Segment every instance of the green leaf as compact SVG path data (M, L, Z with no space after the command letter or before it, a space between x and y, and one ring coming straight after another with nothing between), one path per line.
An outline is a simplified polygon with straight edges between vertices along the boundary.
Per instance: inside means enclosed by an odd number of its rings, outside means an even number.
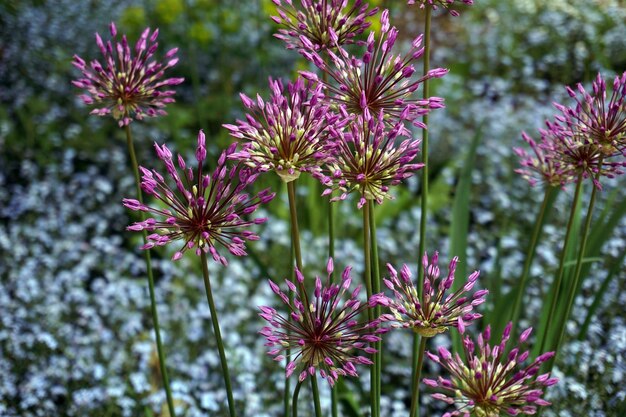
M456 279L453 286L454 291L458 290L463 284L463 280L466 276L467 264L467 243L469 227L470 211L470 202L472 182L472 173L474 169L476 157L476 152L481 139L481 131L480 128L474 136L460 172L453 203L450 236L450 256L459 256L459 262L456 271L456 275L460 279ZM458 333L452 332L452 336L453 346L456 351L461 351L461 341Z

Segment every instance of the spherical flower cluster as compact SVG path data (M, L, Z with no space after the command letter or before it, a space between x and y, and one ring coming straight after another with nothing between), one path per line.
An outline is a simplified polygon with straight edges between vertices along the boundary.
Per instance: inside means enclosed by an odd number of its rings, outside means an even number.
M271 279L269 284L273 292L280 297L289 310L288 316L281 314L271 307L262 306L260 316L270 323L259 332L268 339L266 345L272 349L268 352L277 361L285 360L284 351L291 350L291 360L286 367L287 378L299 369L299 380L302 381L318 372L332 387L340 376L358 376L355 364L371 365L372 361L364 356L358 356L356 350L371 354L377 353L370 345L380 340L379 334L384 333L387 329L378 328L379 320L370 321L364 318L369 305L358 300L360 285L344 299L344 295L348 292L351 284L351 268L347 267L343 272L341 285L333 284L330 277L333 271L333 262L330 258L327 265L328 277L324 286L318 276L315 280L314 298L310 299L306 292L303 273L296 269L296 282L285 280L291 297L282 291Z
M267 218L245 220L241 217L254 213L261 203L268 203L276 195L266 189L251 197L244 189L255 181L257 174L239 164L230 168L225 165L228 158L235 150L235 143L220 155L217 166L211 176L203 173L203 164L206 158L205 134L199 131L196 157L199 165L195 177L192 168L188 168L182 156L178 155L176 167L173 161L173 155L166 145L155 144L157 155L165 164L168 173L176 185L173 189L166 182L163 176L156 171L140 167L142 174L141 188L146 193L153 196L167 208L148 206L134 199L124 199L123 204L130 209L151 213L158 217L135 223L127 228L133 231L146 230L153 233L148 236L148 242L141 249L150 249L156 246L162 246L177 240L184 241L179 249L173 256L173 260L181 259L186 250L194 248L197 255L210 252L216 262L227 265L226 258L218 253L216 245L223 245L235 256L246 256L245 241L260 239L255 233L243 229L250 225L264 223Z
M606 82L599 73L592 84L592 94L588 93L581 84L577 84L577 91L567 86L568 95L576 101L576 107L567 107L555 102L555 106L564 114L556 119L561 124L573 135L579 135L597 146L604 157L626 156L626 71L620 76L615 76L611 97L607 103Z
M527 133L522 133L523 139L529 144L535 155L529 155L524 149L514 148L515 153L520 157L522 168L515 170L533 185L540 181L550 186L558 186L563 187L570 182L578 182L579 178L591 178L598 189L602 189L598 176L611 178L624 173L623 169L626 165L626 161L618 155L621 159L612 159L604 153L608 148L604 147L589 134L590 130L577 124L572 124L571 119L558 116L556 122L546 121L547 129L540 129L541 143L536 143ZM561 109L568 110L562 106L558 105Z
M560 138L550 129L540 129L541 142L537 143L526 133L522 131L522 138L530 147L535 155L530 155L524 148L514 148L514 152L521 158L520 162L521 168L514 171L519 174L529 182L533 186L540 182L551 187L560 187L564 189L565 185L576 180L576 178L569 167L561 162L558 157L558 149L560 145Z
M554 356L554 352L543 353L524 368L520 367L528 359L529 351L520 352L519 346L514 348L507 354L505 349L513 324L509 323L505 329L501 343L492 347L489 345L490 331L489 327L477 338L478 352L475 352L475 344L468 335L463 342L464 355L452 354L444 347L439 348L438 355L427 352L427 357L440 364L451 373L452 379L440 377L436 380L430 379L422 380L426 385L440 389L445 392L433 394L434 398L456 406L456 410L444 414L444 417L462 416L491 417L499 417L503 415L535 414L538 406L551 405L548 401L541 398L544 388L555 384L559 381L548 374L536 376L541 364ZM530 335L532 327L521 333L519 342L524 343Z
M294 49L305 48L315 50L333 49L338 45L354 43L354 38L372 24L365 19L378 13L378 8L368 9L368 4L364 4L363 0L357 0L349 4L348 0L300 0L301 8L296 7L291 0L273 0L277 8L278 16L271 17L277 24L285 26L285 29L279 29L279 33L275 35L278 39L285 41L288 49Z
M265 102L259 95L255 101L241 93L241 99L250 113L246 115L246 121L238 120L236 125L224 124L232 136L245 141L242 150L231 155L230 158L240 160L253 169L260 172L275 171L286 183L298 178L301 172L309 172L315 177L321 178L321 165L330 160L335 143L327 138L327 125L335 124L337 116L329 112L328 105L324 104L324 96L321 85L299 78L293 83L288 83L288 94L285 95L283 84L270 78L269 84L272 91L271 101Z
M431 109L444 107L442 98L432 97L425 99L415 97L415 92L426 79L441 77L449 70L438 68L429 70L427 74L415 79L413 77L415 70L413 63L423 55L422 36L417 37L412 43L412 48L406 56L393 54L392 49L398 35L398 30L394 27L390 27L388 9L381 14L381 34L377 41L373 31L366 41L366 53L360 58L356 58L340 47L335 52L327 51L333 65L328 64L316 51L300 50L301 54L329 76L329 82L323 81L329 94L329 99L339 107L343 107L350 114L370 116L383 112L388 123L393 124L400 120L406 120L419 127L425 127L419 119ZM306 70L299 73L306 78L317 81L319 76Z
M437 10L439 6L440 7L450 10L449 11L452 16L459 16L459 13L455 10L449 9L455 2L455 0L408 0L408 5L419 4L419 7L423 9L426 7L432 7L433 10ZM467 5L473 5L473 0L461 0L461 2Z
M332 198L331 201L344 200L350 192L356 191L361 195L357 206L361 208L367 200L374 200L380 204L386 199L394 198L389 192L390 187L413 175L413 173L424 166L420 163L411 163L419 151L420 140L409 138L396 145L397 137L410 135L401 122L391 128L384 122L384 115L381 111L377 117L368 117L361 115L353 118L345 131L336 131L332 126L333 135L337 137L337 149L334 160L329 166L330 185L323 193L327 195L338 189L341 194Z
M484 303L487 290L478 290L471 296L462 295L471 290L475 284L479 275L478 270L469 276L466 284L456 292L446 295L446 291L452 287L458 258L454 257L450 262L448 275L444 278L440 278L440 271L438 265L438 254L436 251L430 262L425 252L422 261L422 266L424 270L424 282L422 291L420 295L414 285L412 279L412 275L406 264L402 266L399 278L397 272L391 265L386 264L391 278L383 280L385 284L394 294L394 298L389 298L381 293L372 297L376 302L389 308L392 313L381 316L381 321L393 321L392 327L410 329L424 337L431 337L443 332L450 327L457 327L462 333L466 325L481 317L481 314L471 312L475 306Z
M161 89L182 83L184 78L173 78L163 79L165 70L174 66L179 60L175 57L178 48L172 49L165 54L163 63L151 59L157 50L158 28L150 34L150 29L146 27L135 46L133 57L125 35L122 36L121 42L117 42L114 47L110 40L105 45L100 35L96 32L96 42L104 57L105 66L95 59L88 66L83 59L75 55L72 64L83 73L84 78L72 81L73 85L87 92L80 97L85 104L97 106L91 113L101 116L112 115L121 127L129 124L133 118L140 120L145 116L154 117L167 114L164 109L166 104L174 102L174 91ZM110 23L110 33L114 39L117 35L117 30L114 23Z
M587 134L577 129L572 130L558 123L558 118L556 123L547 122L547 128L557 139L549 144L550 148L546 147L553 157L565 171L569 171L573 177L591 178L598 189L603 188L597 177L602 176L612 178L623 173L622 168L626 166L626 161L622 160L610 160L603 154L602 149L598 144L591 140Z

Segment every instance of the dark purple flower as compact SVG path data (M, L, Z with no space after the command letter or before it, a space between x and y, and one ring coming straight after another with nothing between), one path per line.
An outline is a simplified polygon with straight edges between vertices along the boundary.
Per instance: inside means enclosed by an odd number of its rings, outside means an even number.
M277 7L278 16L272 16L272 20L278 24L287 27L281 30L274 36L286 42L288 49L294 49L303 48L315 50L331 49L339 45L354 43L354 38L371 25L366 19L378 12L378 8L368 10L368 4L364 4L363 0L357 0L349 4L349 0L300 0L300 7L295 6L293 0L273 0Z
M425 79L442 77L449 71L441 68L432 69L424 76L414 77L416 71L413 65L423 54L422 35L418 36L412 43L412 49L404 56L391 53L399 31L394 27L390 27L388 9L381 14L381 33L377 41L374 32L370 33L366 43L366 53L360 58L352 56L344 49L340 47L333 51L328 51L331 64L326 63L316 51L300 49L301 54L323 71L328 74L329 81L324 83L329 94L329 99L337 105L343 107L347 113L358 115L377 115L382 111L385 115L385 120L392 125L401 120L407 120L419 127L425 127L419 119L431 109L444 107L442 98L434 97L424 99L417 96L416 91ZM314 72L300 71L305 78L319 80Z
M330 194L335 190L339 190L341 194L330 201L344 200L349 193L356 191L360 194L358 206L362 207L367 200L374 200L380 204L386 199L394 198L389 192L390 187L413 175L413 173L424 166L420 163L412 163L419 151L420 139L410 139L410 132L400 123L396 124L393 128L388 126L384 119L384 115L381 111L377 117L371 117L367 119L365 115L353 116L346 130L335 131L331 126L331 130L338 139L334 161L328 166L331 183L328 189L324 191L324 195ZM400 136L405 136L409 137L397 144L396 139Z
M561 145L560 143L561 139L551 129L540 129L541 142L537 143L528 135L522 131L522 138L530 147L535 155L530 155L524 148L514 148L515 153L521 158L520 163L522 168L514 170L528 181L533 186L540 182L552 187L559 187L564 188L567 184L576 180L576 177L570 166L562 163L559 154Z
M605 81L599 73L592 85L592 94L588 93L581 84L577 84L577 91L567 86L568 93L576 102L576 107L569 107L556 103L554 104L564 115L557 117L557 122L574 135L583 136L587 142L597 145L603 157L626 156L626 71L620 76L616 76L613 83L612 93L608 101Z
M622 168L626 167L626 161L622 160L610 160L603 152L603 148L582 131L577 129L572 130L568 127L564 127L557 119L557 123L553 123L547 122L547 129L558 139L549 143L552 148L550 151L554 156L559 165L563 170L568 171L575 177L582 176L583 179L591 178L598 189L602 188L601 183L595 178L598 174L605 177L610 178L623 174Z
M127 125L134 119L141 120L144 116L153 117L166 114L164 107L169 103L174 102L174 91L163 89L183 82L184 78L172 78L164 79L165 70L174 66L179 60L175 57L178 48L172 49L165 54L163 63L152 59L157 49L158 28L150 34L150 28L146 28L135 46L133 54L124 34L121 41L114 44L110 41L104 43L100 35L96 32L96 42L104 58L104 65L95 59L89 65L81 58L74 54L73 65L83 73L84 77L72 82L74 86L85 90L86 94L80 96L84 103L95 107L91 113L101 116L111 115L117 120L120 127ZM112 22L110 28L111 36L115 39L118 31Z
M424 9L426 7L432 7L433 10L437 10L439 6L448 10L452 16L459 16L459 13L455 10L449 9L455 2L455 0L412 0L408 0L407 5L419 4L420 9ZM459 3L463 3L467 5L473 5L473 0L456 0Z
M206 157L205 137L201 130L198 136L198 146L196 152L198 167L196 175L179 154L175 165L172 154L166 145L155 144L157 155L165 164L168 173L176 187L170 187L162 175L155 171L140 167L142 174L141 186L144 192L158 199L160 204L153 206L147 206L134 199L124 199L124 204L127 208L151 213L157 217L133 224L127 228L133 231L146 230L153 233L148 235L148 243L141 249L150 249L156 246L162 246L180 239L182 243L172 260L179 260L187 250L195 248L196 255L210 252L216 262L227 265L225 257L219 254L216 247L220 245L225 247L235 256L245 256L245 241L258 240L259 236L245 228L251 225L264 223L267 218L258 218L246 221L243 217L254 213L261 203L268 203L276 195L266 189L251 197L244 189L255 181L257 174L239 164L229 168L225 165L228 158L235 150L236 144L232 145L220 155L216 169L211 175L203 173L203 163Z
M399 275L391 265L386 264L391 277L383 280L386 286L395 293L393 298L387 298L382 293L378 295L378 303L388 308L392 313L381 316L381 321L393 321L392 327L410 329L424 337L431 337L444 332L450 327L457 327L462 333L466 326L483 315L476 313L471 313L474 307L483 303L488 290L477 290L470 297L469 293L478 279L479 274L477 270L469 276L465 285L455 292L445 295L452 286L458 257L454 257L450 262L448 275L441 278L438 263L438 255L436 251L429 263L426 252L421 260L425 278L420 296L412 281L412 275L407 265L403 265Z
M278 285L270 280L269 284L272 290L288 308L288 314L281 314L271 307L262 306L260 316L270 323L259 332L267 339L266 345L272 349L268 352L277 362L285 359L283 352L290 348L291 360L286 367L287 378L297 370L301 381L318 372L332 386L340 376L358 376L355 364L371 365L372 361L366 357L357 355L357 350L372 355L377 351L369 345L381 340L378 335L387 331L378 327L378 319L370 322L364 317L369 305L358 300L360 285L350 293L351 277L351 268L347 267L342 274L342 281L340 285L332 283L330 278L333 271L333 262L330 258L327 265L328 278L323 286L320 277L316 277L313 298L309 298L305 288L304 277L300 271L296 270L296 281L285 280L289 294L282 292Z
M285 94L283 83L270 79L269 83L272 93L270 101L266 103L259 95L255 101L241 93L241 98L248 111L245 121L238 120L236 125L225 124L231 135L244 141L243 149L229 156L240 161L259 172L274 171L287 183L298 178L301 172L310 172L315 178L321 178L321 165L330 161L335 146L333 141L327 139L327 126L336 122L337 116L329 112L328 105L323 101L324 96L321 85L299 78L293 83L289 83Z
M538 406L551 405L548 401L541 398L544 388L555 384L559 381L548 374L537 375L541 364L554 356L554 352L543 353L527 366L521 367L529 355L529 351L522 352L519 347L515 347L507 354L505 349L512 327L510 322L505 329L501 343L493 347L489 345L490 331L489 326L477 339L478 351L476 351L474 343L468 335L463 341L464 354L453 354L443 347L439 347L438 354L427 352L427 356L450 372L452 378L422 379L426 385L440 389L444 393L436 393L431 396L456 407L454 411L445 413L443 417L463 416L498 417L505 415L535 414ZM521 333L519 342L524 343L530 335L532 327Z

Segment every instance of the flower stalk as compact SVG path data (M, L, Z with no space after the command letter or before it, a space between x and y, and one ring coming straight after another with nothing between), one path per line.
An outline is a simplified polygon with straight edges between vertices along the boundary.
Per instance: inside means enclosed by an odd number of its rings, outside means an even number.
M517 324L520 314L520 309L527 283L536 248L543 226L547 207L552 195L556 191L555 188L549 185L545 185L545 192L543 200L533 231L530 243L526 257L521 278L520 278L518 287L516 288L517 294L516 299L515 299L510 321Z
M370 226L371 253L372 261L372 290L374 294L378 294L380 291L380 267L379 262L377 240L375 216L374 212L375 206L372 204L368 204L368 214ZM381 382L382 364L382 338L375 344L376 353L374 356L374 360L376 396L376 411L377 415L380 415ZM377 304L374 311L374 317L381 317L381 305Z
M597 195L598 187L593 186L584 226L582 231L580 247L575 267L574 278L569 291L565 312L560 322L560 329L555 343L553 349L555 353L555 357L550 359L546 364L546 368L549 373L552 370L556 355L558 355L559 349L563 339L565 331L567 319L569 318L575 299L581 276L583 258L586 251L586 247L594 208ZM599 169L596 175L594 183L598 183L602 171ZM598 166L602 167L603 158L601 158Z
M422 117L422 122L425 128L422 131L422 160L423 166L421 174L421 198L420 229L419 246L418 253L423 254L426 250L426 234L428 203L429 181L428 154L429 150L428 113L425 113ZM430 66L431 28L431 19L432 11L431 7L425 7L424 55L423 56L423 75L429 74ZM412 375L418 375L419 359L415 352L419 352L420 339L420 335L416 333L413 337L413 350ZM429 80L427 77L423 82L423 99L429 98ZM424 274L422 269L418 268L418 291L422 290L424 279ZM414 392L419 384L418 380L414 378L412 381L412 391ZM411 416L419 417L419 406L415 414L411 414Z
M423 366L423 362L427 339L426 337L421 337L418 354L417 355L417 372L414 376L414 380L419 381L421 375L421 371ZM419 410L420 386L418 382L413 388L413 392L411 398L411 407L409 417L419 415Z
M210 311L213 329L215 336L221 363L224 381L227 393L229 412L230 417L236 417L235 407L229 370L227 362L217 314L211 288L208 267L208 261L205 252L201 252L201 258L203 277L207 299Z
M159 361L159 365L166 396L169 412L171 417L176 417L175 409L168 376L166 364L166 355L162 345L159 320L156 302L154 278L151 262L150 251L144 251L144 255L148 279L148 283L152 317ZM143 205L143 198L138 164L130 127L127 123L125 130L128 150L136 183L137 198ZM148 242L146 230L142 230L142 235L144 246ZM139 212L141 222L145 221L145 216L144 212Z
M569 218L566 229L563 247L560 258L558 271L556 276L556 280L553 285L553 289L552 300L545 325L544 330L539 343L540 348L539 351L543 351L546 346L550 328L551 328L550 324L554 320L553 316L557 306L556 306L560 289L564 275L565 264L565 260L569 245L571 232L573 228L574 219L577 209L579 203L583 180L583 173L581 172L576 183L576 187Z

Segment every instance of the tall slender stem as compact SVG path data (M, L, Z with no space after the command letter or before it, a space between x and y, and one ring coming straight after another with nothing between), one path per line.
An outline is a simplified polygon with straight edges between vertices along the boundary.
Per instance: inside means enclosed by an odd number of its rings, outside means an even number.
M166 356L162 344L158 314L155 293L154 277L151 262L150 250L144 250L144 256L146 264L149 288L149 293L151 305L151 312L156 340L160 371L166 395L169 413L171 417L176 417L175 409L166 366ZM125 129L128 150L131 161L136 184L137 199L143 204L143 200L139 170L133 141L130 126L126 124ZM147 244L147 232L144 228L142 231L143 243ZM145 214L141 210L139 213L141 221L145 221Z
M322 417L321 407L320 400L319 392L317 382L317 377L315 374L311 376L311 383L314 402L315 413L316 417Z
M285 376L284 404L284 413L285 417L289 417L290 407L290 381L289 377ZM295 257L294 240L293 233L291 237L290 254L290 267L291 279L294 283L296 278L295 269L292 267L295 263ZM287 367L291 360L291 354L290 349L291 348L287 347L285 353L285 366ZM288 327L287 330L287 334L289 335L292 333ZM290 300L293 300L293 295L289 294ZM289 316L288 320L290 321L293 319Z
M574 220L578 205L582 187L582 174L580 174L577 179L577 183L574 197L567 226L563 247L560 258L559 267L553 289L552 300L542 336L539 352L543 352L545 348L551 324L553 320L553 316L555 311L561 284L563 279L566 256L569 244L571 231L573 227Z
M298 416L298 412L297 408L299 392L302 385L302 381L298 381L294 390L292 405L292 415L293 417L297 417Z
M230 375L224 349L217 313L214 302L210 282L206 255L203 251L201 254L201 259L205 289L210 311L213 328L219 353L222 370L227 393L229 411L230 417L236 417L234 400L232 390Z
M294 248L295 258L296 267L302 272L302 257L301 252L299 232L297 214L296 201L295 180L287 183L288 191L288 196L290 213L291 229L293 244Z
M333 206L332 202L328 201L328 250L329 258L334 258L334 235L335 237L334 214ZM338 417L338 404L337 387L331 387L331 417ZM322 70L322 80L325 85L328 80L328 73ZM326 64L326 53L323 56L324 63ZM331 281L334 281L334 272L331 276Z
M418 258L421 257L426 250L426 227L428 218L427 214L428 206L429 178L428 152L429 136L427 128L422 129L422 161L425 165L422 169L420 231ZM432 8L427 6L425 10L424 50L423 73L425 76L430 69L431 21ZM420 336L416 333L413 339L413 350L412 375L416 375L418 363L418 359L415 354L418 349ZM421 268L418 268L418 284L417 286L418 294L422 292L424 278L424 274ZM428 100L429 94L429 79L423 81L423 98ZM426 127L428 126L428 114L425 114L422 121ZM412 383L413 391L417 382L413 378Z
M593 186L584 226L581 237L581 241L575 269L574 278L569 290L565 313L562 318L558 337L554 346L555 356L551 358L547 365L548 371L551 371L564 336L567 321L574 303L581 275L582 267L582 262L586 249L587 241L589 232L598 189L594 184ZM601 169L603 161L603 157L601 157L599 161L599 169L596 175L596 182L598 181L601 174Z
M334 214L333 205L329 200L328 205L328 254L329 258L334 258ZM338 417L338 401L337 388L332 386L331 391L331 417ZM334 281L334 271L331 275L331 281Z
M419 416L419 399L420 393L419 386L419 381L423 364L425 350L427 339L426 337L421 337L417 358L418 358L417 362L418 364L416 372L413 379L418 382L413 385L413 391L411 399L411 408L410 412L409 417L414 417Z
M534 228L524 265L522 275L519 282L519 287L516 289L517 293L512 312L511 319L512 323L517 323L519 318L521 302L522 302L525 291L527 281L534 256L538 240L541 233L548 203L551 195L554 190L552 186L546 185L544 197ZM516 329L519 326L515 326Z
M372 201L369 205L369 213L371 249L372 265L372 291L375 295L380 292L380 269L377 242L376 224L374 210L375 206L372 199ZM374 357L374 363L376 374L376 397L377 401L376 410L376 415L380 416L380 399L382 394L381 387L382 361L382 337L381 340L375 343L377 352ZM374 319L380 317L381 313L381 306L377 305L374 310Z
M366 287L367 295L368 301L373 294L371 267L372 263L371 258L371 241L370 218L370 200L366 200L366 201L362 208L363 212L363 242L364 264L364 280ZM377 396L376 373L376 356L374 356L374 364L370 369L370 383L371 385L370 394L371 417L377 417L376 413L378 400ZM369 321L373 321L373 314L370 308L368 310L368 317Z

